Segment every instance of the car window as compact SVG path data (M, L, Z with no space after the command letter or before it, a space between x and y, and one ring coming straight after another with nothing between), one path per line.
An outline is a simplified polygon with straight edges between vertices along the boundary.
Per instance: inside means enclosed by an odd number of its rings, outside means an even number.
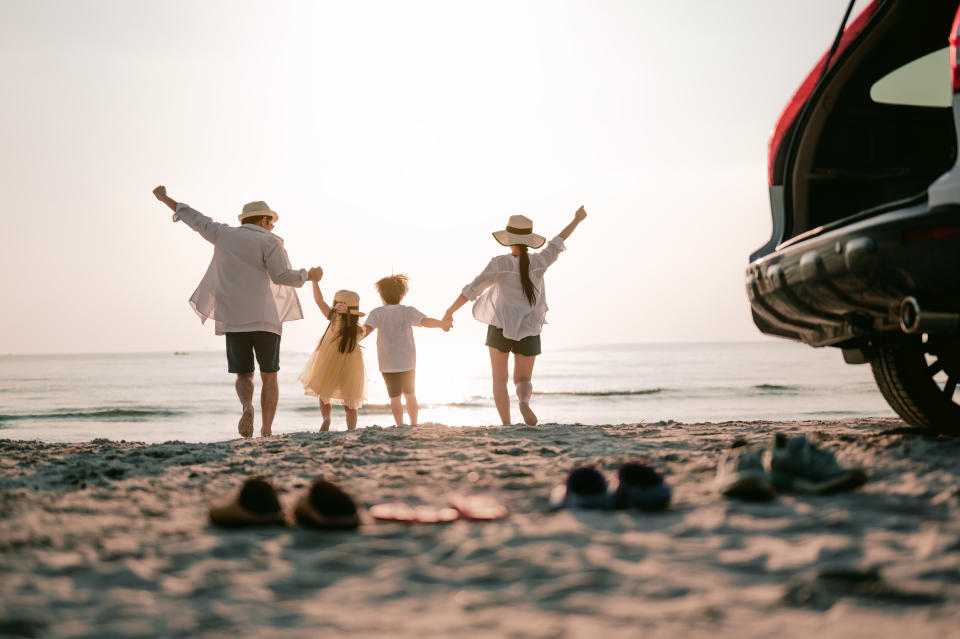
M916 59L891 72L872 85L869 95L875 102L902 105L937 107L950 107L952 103L952 82L950 72L949 46Z

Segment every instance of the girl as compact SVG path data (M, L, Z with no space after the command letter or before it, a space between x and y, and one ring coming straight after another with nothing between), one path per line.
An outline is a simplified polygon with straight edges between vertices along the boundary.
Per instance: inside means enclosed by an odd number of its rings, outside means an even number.
M359 341L362 336L362 330L358 325L358 318L365 314L358 310L360 296L353 291L341 290L335 294L332 307L325 303L317 281L313 281L313 293L317 306L330 321L324 334L299 377L305 389L305 394L318 397L323 420L321 431L329 430L331 419L331 403L341 404L345 407L347 428L351 430L357 427L357 409L363 404L365 372Z
M536 356L541 353L540 335L547 310L543 274L565 248L564 242L587 215L582 205L575 213L574 219L539 253L528 255L528 247L539 248L545 243L545 238L532 232L532 221L521 215L511 216L506 229L494 232L493 236L502 245L511 247L511 254L494 257L487 266L462 292L445 313L443 320L452 320L453 314L469 300L477 300L473 307L474 318L488 325L486 344L490 351L494 400L503 425L511 424L507 386L509 353L514 352L514 380L520 410L526 424L537 424L537 418L530 406L532 391L532 372Z

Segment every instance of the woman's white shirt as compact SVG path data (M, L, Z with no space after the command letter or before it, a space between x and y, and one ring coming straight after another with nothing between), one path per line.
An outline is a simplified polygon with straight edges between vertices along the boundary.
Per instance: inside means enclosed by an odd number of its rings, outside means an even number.
M530 306L523 292L519 272L519 258L510 254L493 257L486 268L469 284L463 288L462 294L470 300L476 300L473 306L473 315L478 321L501 328L505 338L513 340L519 340L529 336L539 335L545 322L545 316L548 309L545 292L544 275L547 268L555 262L560 252L565 250L563 238L558 235L548 242L545 248L529 255L529 275L536 294L534 304Z

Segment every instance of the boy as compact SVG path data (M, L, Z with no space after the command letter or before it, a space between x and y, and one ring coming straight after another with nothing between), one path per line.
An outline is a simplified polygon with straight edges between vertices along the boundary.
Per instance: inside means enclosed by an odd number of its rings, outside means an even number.
M402 274L381 278L375 285L384 305L370 311L366 319L363 336L367 337L374 329L379 329L377 343L379 367L385 381L396 426L403 426L403 407L401 401L401 393L405 399L411 426L416 426L418 419L418 405L415 394L416 351L412 329L413 325L448 330L452 327L452 320L440 320L427 317L416 308L399 304L408 291L408 277Z

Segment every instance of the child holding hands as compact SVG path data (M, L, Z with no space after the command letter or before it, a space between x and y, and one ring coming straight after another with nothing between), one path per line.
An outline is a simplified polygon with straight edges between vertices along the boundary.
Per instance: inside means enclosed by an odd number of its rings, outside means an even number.
M392 412L397 426L403 426L403 410L401 394L405 399L411 426L416 426L418 421L418 405L415 392L416 349L412 329L413 325L431 328L441 328L448 332L452 325L452 320L440 320L428 317L414 307L400 304L408 290L408 276L398 274L382 278L375 284L384 305L370 311L363 328L363 338L378 328L377 344L379 367L386 384Z
M332 403L341 404L345 407L347 430L356 429L357 411L363 403L364 395L365 370L359 343L363 336L357 319L365 314L358 310L360 296L353 291L341 290L335 294L332 307L324 301L318 282L313 281L314 300L321 311L329 320L329 324L299 378L305 389L305 394L318 397L323 418L321 430L326 431L330 428Z

